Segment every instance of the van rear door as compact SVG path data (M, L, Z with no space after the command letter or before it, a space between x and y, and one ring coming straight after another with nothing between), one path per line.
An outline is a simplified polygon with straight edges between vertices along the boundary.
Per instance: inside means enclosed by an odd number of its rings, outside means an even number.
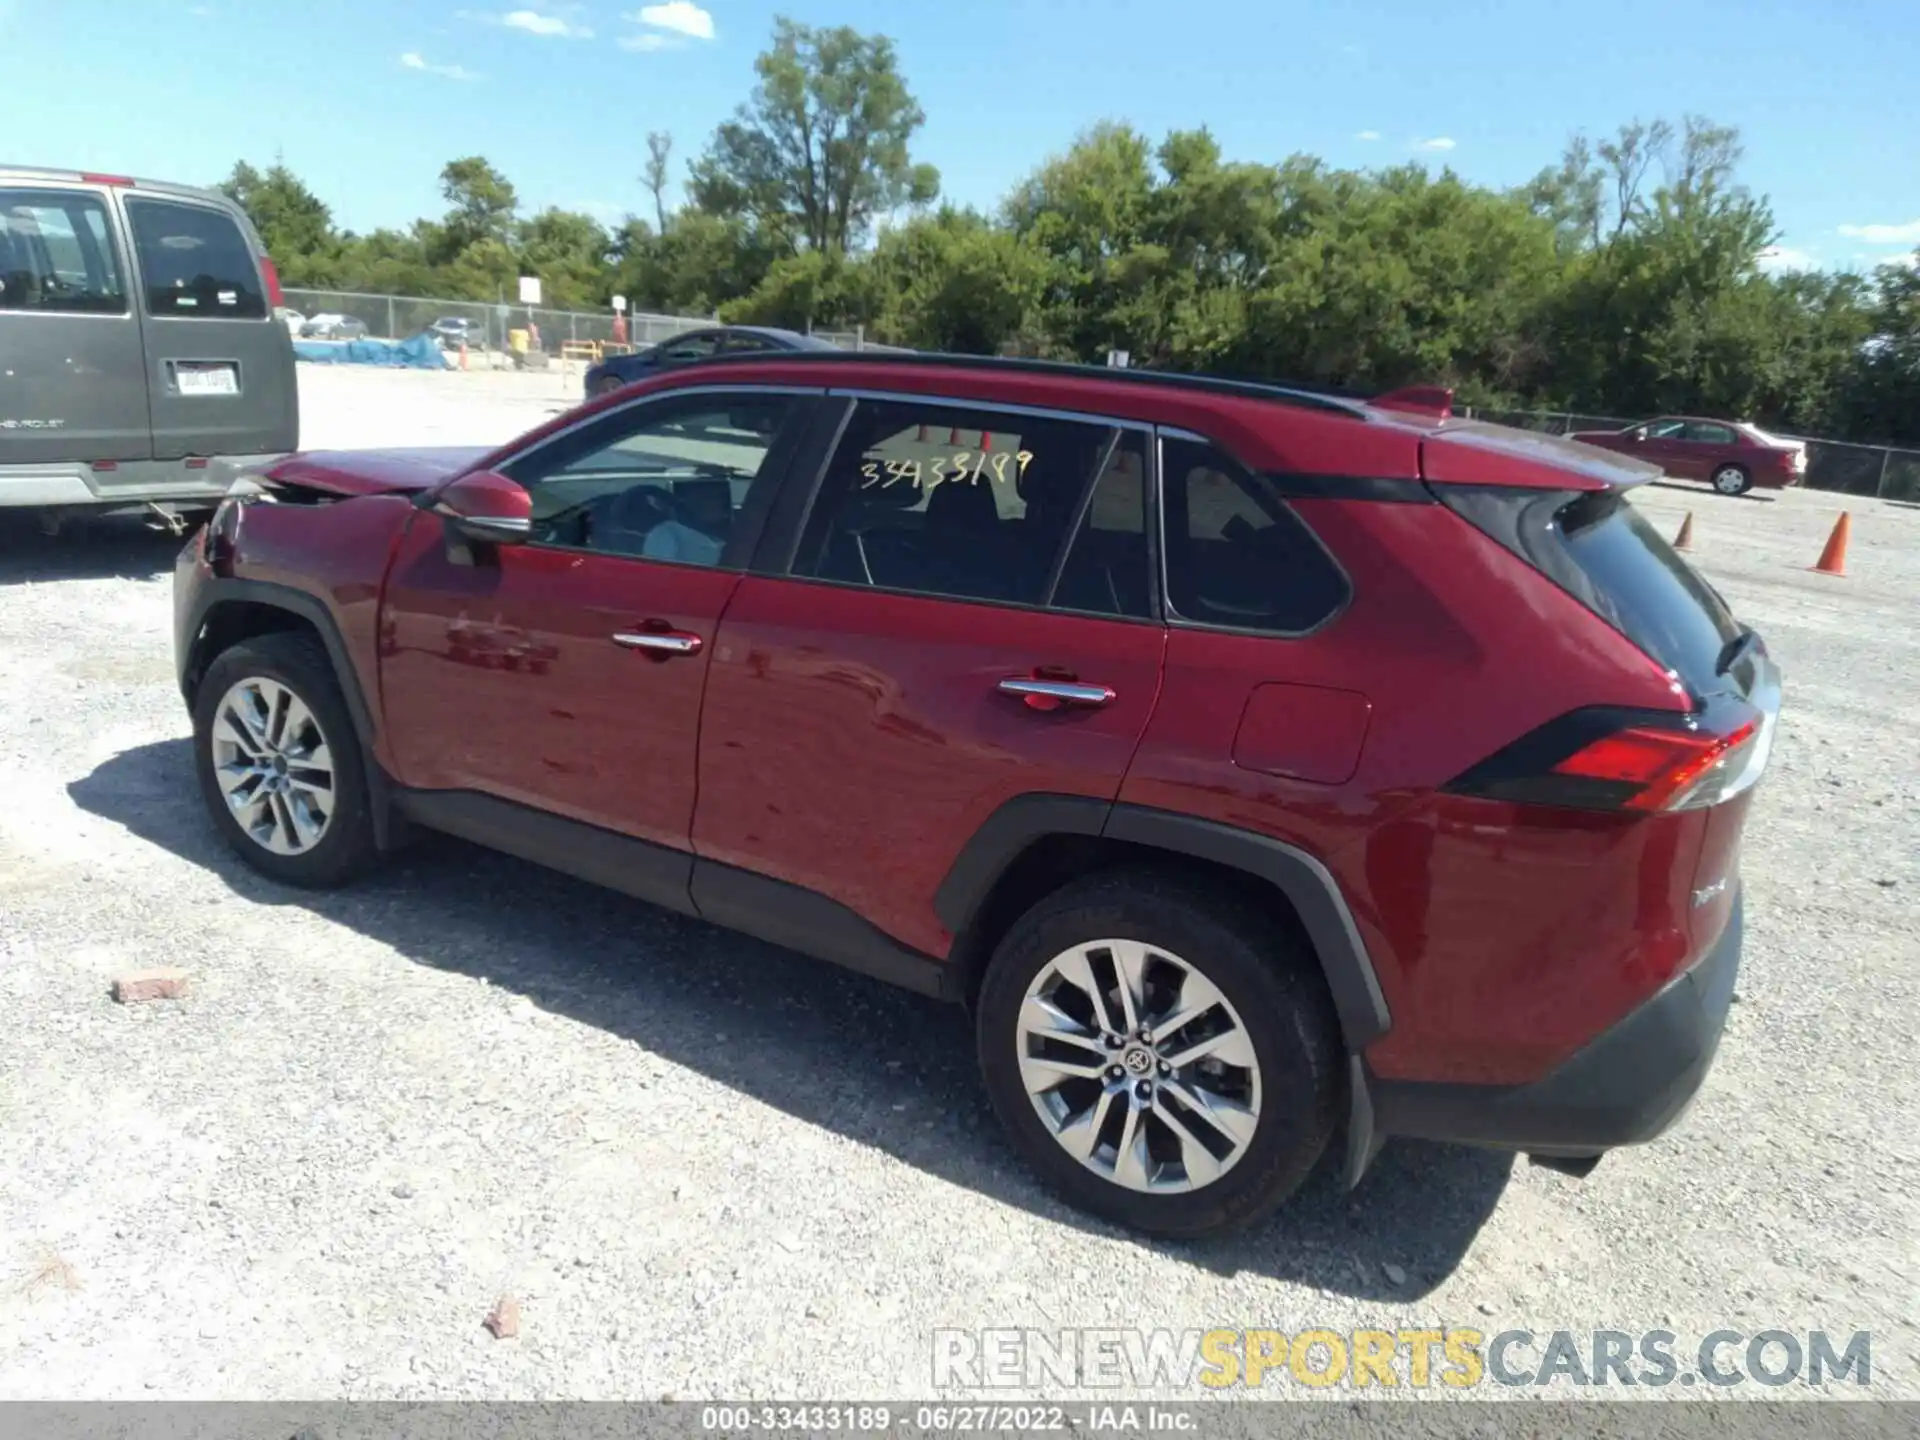
M0 177L0 470L17 466L71 467L97 461L139 461L150 456L149 416L140 326L133 311L127 259L119 242L108 195L94 186L11 183Z
M240 211L209 198L125 189L120 192L137 262L155 458L266 456L293 451L298 443L297 392L290 336L275 314L276 288L254 232Z

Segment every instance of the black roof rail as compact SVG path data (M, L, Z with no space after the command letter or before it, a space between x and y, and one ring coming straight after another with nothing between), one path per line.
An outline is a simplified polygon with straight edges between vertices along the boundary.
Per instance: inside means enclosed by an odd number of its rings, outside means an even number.
M704 357L674 366L675 371L729 364L778 362L831 367L846 364L912 365L1008 371L1187 389L1242 398L1263 399L1363 418L1367 415L1365 398L1324 390L1204 374L1013 357L911 351L821 350L784 352L745 352Z

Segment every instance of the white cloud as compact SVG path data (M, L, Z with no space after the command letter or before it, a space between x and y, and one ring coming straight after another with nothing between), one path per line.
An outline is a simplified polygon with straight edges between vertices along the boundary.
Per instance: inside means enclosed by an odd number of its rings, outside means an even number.
M1762 250L1757 259L1762 269L1771 273L1816 269L1819 263L1810 252L1793 247L1775 245Z
M1357 132L1354 138L1364 142L1374 142L1383 138L1380 131L1368 129Z
M1457 141L1450 137L1441 136L1417 141L1417 148L1424 151L1446 152L1454 150L1457 146Z
M520 9L501 14L461 9L455 12L457 18L470 22L507 28L542 37L586 40L593 37L594 32L589 26L558 14L549 14L529 9ZM577 13L578 6L563 5L559 8Z
M680 34L694 39L709 40L715 39L715 30L712 14L690 0L665 0L665 3L646 5L630 18L643 25Z
M616 42L620 48L637 53L647 53L682 48L687 43L683 38L654 32L644 32L620 37Z
M1840 235L1872 244L1885 245L1909 245L1920 244L1920 219L1902 224L1871 224L1857 225L1843 224L1837 228Z
M457 64L431 64L416 52L405 52L399 58L399 64L404 68L458 81L474 81L481 77Z
M508 13L502 17L502 24L507 27L522 30L535 35L557 37L571 37L578 33L568 21L558 16L547 16L531 10L516 10Z

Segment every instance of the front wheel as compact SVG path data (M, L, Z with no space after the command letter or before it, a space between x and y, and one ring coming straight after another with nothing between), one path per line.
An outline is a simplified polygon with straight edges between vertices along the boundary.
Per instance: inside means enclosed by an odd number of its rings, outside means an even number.
M1146 872L1126 871L1088 877L1041 901L1002 939L984 979L977 1008L978 1054L995 1108L1025 1158L1071 1203L1127 1226L1166 1237L1193 1237L1246 1225L1284 1201L1309 1175L1335 1128L1341 1082L1336 1024L1312 962L1279 939L1269 919L1236 901Z
M1745 493L1751 488L1752 482L1748 473L1743 467L1729 464L1721 467L1715 471L1712 477L1713 488L1719 493L1730 496L1737 496Z
M238 644L215 657L201 680L193 713L197 770L205 803L224 839L250 866L279 881L312 888L337 886L364 870L377 854L364 758L327 652L315 636L275 632Z

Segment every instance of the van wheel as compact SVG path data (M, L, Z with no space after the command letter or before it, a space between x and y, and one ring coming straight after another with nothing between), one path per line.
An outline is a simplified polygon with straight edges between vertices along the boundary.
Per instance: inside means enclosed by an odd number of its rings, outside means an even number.
M224 839L250 866L277 880L302 887L322 888L340 885L368 868L376 853L364 757L326 650L315 636L283 631L242 642L215 657L199 683L194 713L194 746L203 799Z
M1746 493L1751 487L1751 479L1747 471L1741 466L1729 464L1718 468L1712 476L1712 487L1719 493L1730 496L1736 496Z
M1335 1129L1341 1086L1336 1022L1311 960L1276 938L1270 921L1232 899L1146 871L1105 872L1070 884L1037 904L1002 938L984 978L977 1006L978 1055L994 1107L1025 1158L1072 1203L1123 1225L1166 1237L1193 1237L1243 1226L1268 1213L1296 1190L1317 1163Z

